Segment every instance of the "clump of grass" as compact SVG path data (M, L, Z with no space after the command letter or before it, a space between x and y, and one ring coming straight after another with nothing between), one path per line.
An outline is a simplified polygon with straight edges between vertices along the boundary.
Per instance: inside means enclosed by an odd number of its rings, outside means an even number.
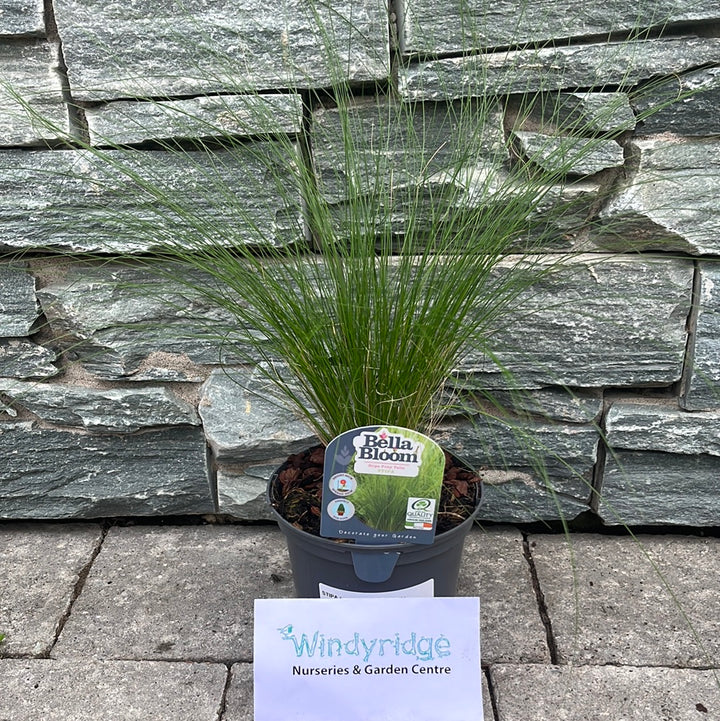
M286 59L298 86L287 88L302 101L303 119L296 130L279 129L275 110L258 93L244 116L228 102L222 128L204 117L192 118L187 105L146 98L180 128L186 120L196 140L157 140L151 149L120 145L107 138L68 138L85 166L63 171L72 180L86 181L89 168L100 205L78 209L103 230L109 251L121 246L154 252L151 259L124 259L186 286L189 296L198 294L233 320L214 331L223 348L255 366L325 443L349 428L388 424L430 432L447 410L441 391L466 353L480 351L492 362L491 339L529 288L563 265L568 256L557 244L578 231L587 217L581 182L573 168L623 131L615 125L565 113L562 93L535 90L515 102L511 126L499 85L473 86L472 97L426 102L399 97L390 71L370 101L351 85L333 23L311 2L330 77L327 88L304 82L291 56ZM516 131L542 105L544 140L533 150L519 148ZM168 179L161 169L169 156L177 159L191 192L178 193L177 178ZM232 178L239 167L255 178L258 194L238 190ZM602 113L611 119L618 109L609 98ZM140 162L151 154L158 163Z

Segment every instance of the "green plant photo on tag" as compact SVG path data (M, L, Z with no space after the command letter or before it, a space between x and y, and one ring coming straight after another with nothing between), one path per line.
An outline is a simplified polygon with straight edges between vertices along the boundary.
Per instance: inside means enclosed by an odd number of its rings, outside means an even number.
M435 525L445 465L445 454L437 443L417 431L395 426L364 426L343 433L330 442L326 450L322 501L321 536L346 539L373 544L405 542L412 543L432 543L435 533Z

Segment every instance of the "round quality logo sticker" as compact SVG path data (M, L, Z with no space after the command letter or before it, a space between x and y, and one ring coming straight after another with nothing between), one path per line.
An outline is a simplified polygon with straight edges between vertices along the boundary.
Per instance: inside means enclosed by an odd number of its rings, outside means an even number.
M351 502L343 498L339 499L336 499L330 502L327 507L327 513L333 520L340 521L346 521L353 517L355 512L355 507Z
M339 473L332 476L329 481L329 490L336 495L343 496L351 495L357 489L357 481L352 475L345 473Z

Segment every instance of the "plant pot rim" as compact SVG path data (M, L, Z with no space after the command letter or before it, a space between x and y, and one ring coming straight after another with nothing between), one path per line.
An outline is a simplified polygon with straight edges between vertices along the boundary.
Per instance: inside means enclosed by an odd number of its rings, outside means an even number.
M455 536L466 531L474 522L480 510L483 494L483 484L481 479L473 486L476 490L475 506L469 516L455 526L443 532L436 534L431 544L401 543L403 542L385 544L341 543L340 539L325 537L309 532L290 523L274 506L272 498L272 490L278 474L285 462L283 462L273 472L267 484L266 491L266 501L270 508L273 516L287 534L300 534L308 540L316 541L318 546L325 546L329 544L333 547L343 546L359 553L386 552L403 552L407 553L409 549L445 545L444 541L451 542ZM468 469L473 470L469 464L453 452L443 448L443 450ZM312 446L308 446L305 450L315 449L319 444Z

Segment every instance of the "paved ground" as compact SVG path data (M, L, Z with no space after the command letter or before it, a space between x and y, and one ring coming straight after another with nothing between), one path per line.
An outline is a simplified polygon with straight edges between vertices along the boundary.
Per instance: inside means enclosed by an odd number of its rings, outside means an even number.
M292 582L284 545L274 527L208 526L105 526L101 524L36 524L0 523L0 632L7 636L0 646L0 721L248 721L252 719L252 599L292 596ZM585 534L524 536L512 527L473 531L467 545L458 593L480 596L485 682L484 713L489 721L720 721L720 539L688 536L641 536L637 538ZM468 721L479 718L479 706L468 710Z

